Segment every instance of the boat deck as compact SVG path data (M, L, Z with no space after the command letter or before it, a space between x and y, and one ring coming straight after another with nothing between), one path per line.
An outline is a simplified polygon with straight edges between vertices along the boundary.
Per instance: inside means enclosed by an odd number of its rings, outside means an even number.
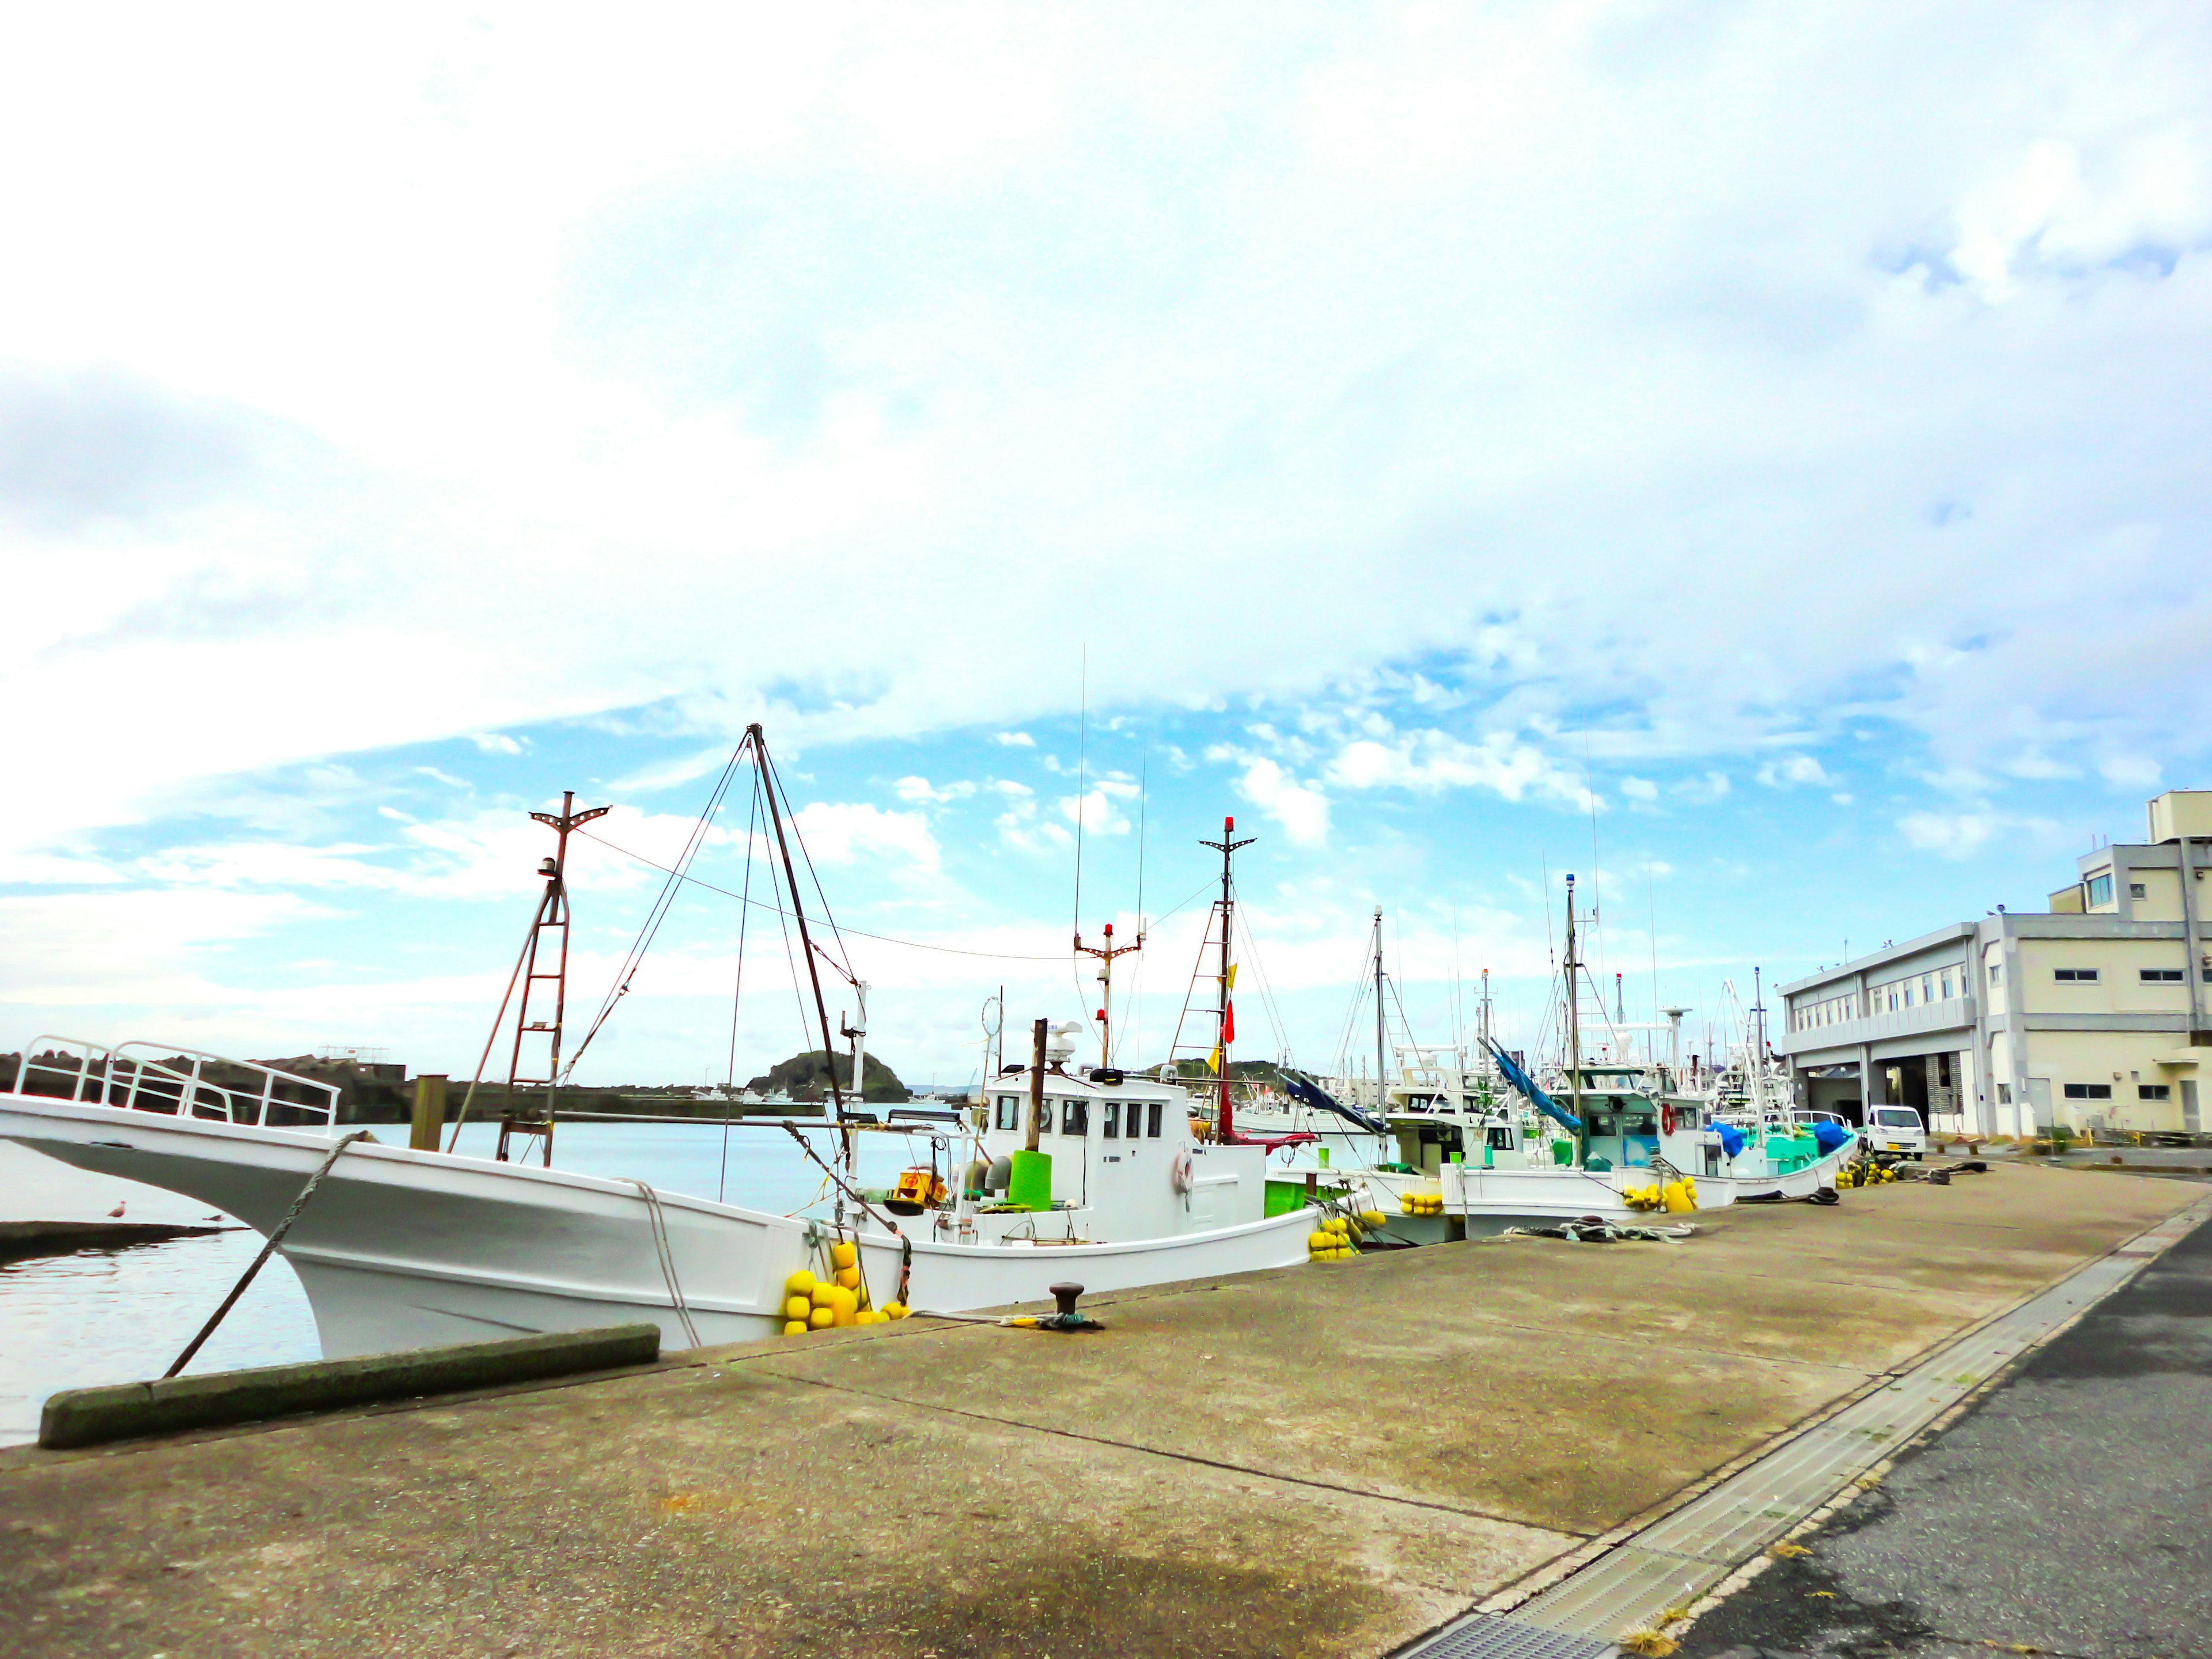
M876 1655L1377 1655L1680 1500L1713 1474L2203 1196L2193 1182L1998 1165L1989 1175L1845 1194L1840 1206L1741 1206L1704 1217L1687 1243L1604 1246L1496 1239L1089 1299L1107 1331L1078 1337L925 1320L679 1355L646 1372L520 1392L403 1405L86 1453L0 1452L0 1599L20 1611L15 1652Z

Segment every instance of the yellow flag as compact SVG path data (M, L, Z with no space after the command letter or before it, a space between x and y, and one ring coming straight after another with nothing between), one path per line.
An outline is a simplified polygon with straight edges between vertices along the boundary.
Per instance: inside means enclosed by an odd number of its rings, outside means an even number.
M1218 1045L1210 1055L1207 1062L1209 1072L1216 1075L1220 1074L1222 1054L1221 1049Z
M1229 966L1226 977L1227 985L1230 989L1234 990L1237 968L1239 964L1232 962Z

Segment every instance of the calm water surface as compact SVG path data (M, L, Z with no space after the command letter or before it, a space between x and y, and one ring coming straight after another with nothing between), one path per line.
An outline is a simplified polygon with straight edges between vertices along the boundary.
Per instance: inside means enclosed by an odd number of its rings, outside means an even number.
M260 1235L243 1229L209 1237L0 1264L0 1444L34 1440L43 1400L58 1389L157 1378L189 1340L261 1247ZM826 1203L823 1176L781 1129L736 1128L728 1134L726 1163L720 1125L579 1124L558 1127L555 1166L595 1176L638 1177L659 1188L781 1213ZM313 1319L295 1278L281 1257L273 1259L188 1368L191 1373L280 1364L320 1357ZM928 1161L927 1139L872 1133L860 1138L859 1173L863 1186L886 1187L907 1164ZM463 1127L459 1152L489 1158L496 1142L496 1126L471 1124ZM375 1126L380 1140L404 1139L404 1126ZM831 1139L825 1131L808 1131L811 1144L828 1156Z

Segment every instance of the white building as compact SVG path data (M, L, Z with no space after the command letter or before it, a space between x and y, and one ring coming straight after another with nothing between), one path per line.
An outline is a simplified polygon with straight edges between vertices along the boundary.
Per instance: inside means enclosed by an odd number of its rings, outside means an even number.
M2052 894L2047 913L1997 913L1937 930L1779 988L1786 1006L1778 1049L1787 1056L1809 1103L1858 1116L1868 1104L1901 1103L1921 1108L1934 1129L1971 1134L2027 1134L2051 1126L2203 1132L2200 1091L2212 1056L2212 1018L2206 1013L2212 966L2206 906L2212 897L2212 792L2167 792L2149 802L2147 843L2105 847L2078 860L2076 881Z

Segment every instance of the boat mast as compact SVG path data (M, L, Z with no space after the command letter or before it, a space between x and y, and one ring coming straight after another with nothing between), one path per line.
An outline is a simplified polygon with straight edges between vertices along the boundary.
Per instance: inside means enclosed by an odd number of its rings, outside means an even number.
M1378 904L1374 911L1374 971L1376 1000L1376 1111L1379 1115L1387 1116L1384 1003L1384 971L1382 951L1382 909Z
M553 829L556 836L556 854L540 862L539 872L547 883L527 940L520 972L520 994L495 1157L498 1162L509 1162L511 1139L517 1135L542 1137L542 1164L550 1168L564 1017L571 910L565 884L565 852L570 832L611 811L607 805L575 812L573 791L565 791L560 813L531 812L530 817ZM544 1079L522 1076L525 1035L544 1034L549 1037L549 1057ZM550 1021L531 1018L531 999L538 984L550 981L553 1007ZM515 1106L516 1087L541 1082L546 1091L539 1111ZM554 969L549 973L539 969L539 948L548 932L553 935Z
M854 1170L855 1145L853 1131L848 1124L841 1091L835 1076L835 1048L818 974L785 830L782 807L787 807L787 799L781 802L771 776L762 726L757 721L747 727L776 839L817 1012L835 1121L840 1131L842 1157L849 1177ZM838 1225L843 1225L844 1198L841 1188L836 1201Z
M1587 1121L1583 1108L1578 1010L1578 979L1580 964L1577 959L1573 874L1566 875L1566 923L1565 965L1571 1113L1577 1121L1575 1163L1580 1167L1586 1155L1588 1137Z
M1250 844L1255 838L1233 839L1234 816L1224 817L1224 839L1218 842L1201 840L1200 845L1222 852L1222 890L1219 902L1222 921L1217 1005L1217 1044L1215 1053L1218 1062L1216 1139L1226 1145L1233 1140L1234 1132L1229 1071L1229 1052L1234 1030L1231 1017L1232 892L1231 860L1233 851Z

